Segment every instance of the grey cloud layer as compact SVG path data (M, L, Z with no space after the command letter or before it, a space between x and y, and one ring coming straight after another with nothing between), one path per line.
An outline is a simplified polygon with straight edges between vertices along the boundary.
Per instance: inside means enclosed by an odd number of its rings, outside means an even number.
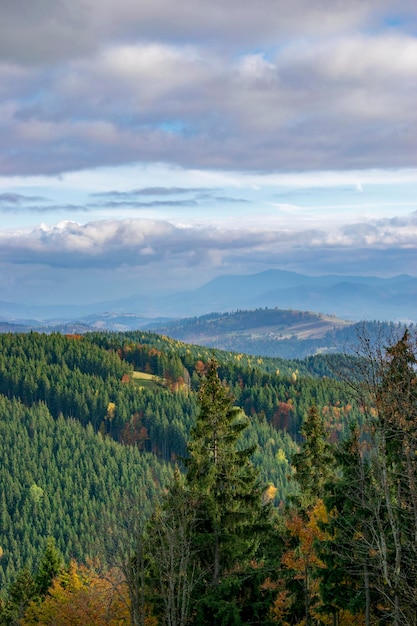
M193 0L140 0L100 0L73 0L69 3L62 0L15 0L3 2L0 26L0 56L8 61L32 65L38 63L53 62L73 58L95 52L101 47L103 40L112 42L142 40L198 43L202 41L225 46L238 45L255 46L261 42L276 44L277 36L292 36L300 31L300 20L305 34L324 34L351 27L378 24L383 17L384 11L392 8L391 0L355 0L351 2L340 0L292 0L291 4L284 0L230 0L226 3L222 0L203 0L197 3ZM396 0L396 15L404 15L410 23L417 13L407 0Z
M139 208L200 207L206 211L209 205L220 203L223 204L248 204L251 202L246 199L217 194L219 190L211 188L189 188L167 187L148 187L150 188L135 189L128 191L112 191L92 194L92 197L97 197L101 201L94 203L89 203L87 207L92 208L102 207L111 208L128 207L133 209ZM160 199L136 200L143 197L156 198ZM182 198L185 196L192 196L186 199L180 199L176 196ZM204 203L203 208L201 203Z
M413 214L406 219L382 220L366 224L355 224L333 231L312 230L292 233L284 230L273 231L205 228L179 228L168 222L148 220L110 220L93 222L83 225L72 222L64 222L51 227L43 225L29 232L4 233L0 235L0 260L4 263L19 265L26 264L42 264L53 267L70 268L112 268L159 264L163 267L171 259L183 267L207 263L219 267L233 259L245 259L246 267L268 259L268 264L281 263L289 256L294 260L298 257L302 260L316 257L316 262L325 255L329 257L342 251L346 262L346 253L350 250L356 255L358 250L371 257L376 251L389 250L408 255L417 248L417 214Z
M0 211L6 207L14 207L37 201L35 202L47 200L40 196L28 196L23 194L13 193L5 192L7 193L0 193Z
M114 197L118 198L123 197L129 199L135 196L156 196L179 195L186 195L196 193L213 193L213 188L191 188L169 187L147 187L145 188L134 189L121 192L122 191L115 190L104 192L100 192L92 194L93 196L106 197Z
M23 23L18 10L21 0L3 7L0 28L0 174L51 174L92 167L136 162L167 162L187 167L266 170L358 169L376 167L411 167L417 164L417 147L415 105L417 65L417 38L408 32L417 12L406 0L396 3L396 14L408 17L401 28L381 28L392 12L392 2L377 0L351 2L299 0L292 2L248 1L176 2L165 0L132 0L70 3L35 0L24 4L29 13Z
M222 195L218 195L219 189L199 188L153 187L126 191L115 191L92 193L91 197L94 201L83 204L56 204L41 196L30 196L14 193L0 193L0 213L15 213L24 210L34 213L48 213L52 214L62 212L72 213L93 212L98 209L112 209L116 210L128 208L132 210L139 209L196 208L203 208L205 212L212 206L220 203L222 207L227 204L251 204L248 199ZM139 200L138 198L149 198Z

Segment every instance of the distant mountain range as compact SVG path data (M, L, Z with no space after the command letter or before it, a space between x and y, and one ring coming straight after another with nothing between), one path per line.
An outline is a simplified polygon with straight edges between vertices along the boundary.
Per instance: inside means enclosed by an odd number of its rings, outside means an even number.
M23 323L36 326L40 323L57 324L70 321L89 326L140 328L147 324L150 318L179 318L202 315L212 312L227 312L246 309L257 309L262 307L299 310L333 315L351 321L371 320L417 322L417 278L406 275L401 275L389 278L333 275L313 276L281 270L270 270L250 275L231 275L219 277L196 289L157 297L137 295L124 299L81 305L64 305L48 306L19 304L0 301L0 319L6 322Z

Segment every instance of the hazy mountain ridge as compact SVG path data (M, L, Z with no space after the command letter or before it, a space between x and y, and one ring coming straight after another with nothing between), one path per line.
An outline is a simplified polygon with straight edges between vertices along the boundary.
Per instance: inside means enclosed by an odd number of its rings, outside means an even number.
M41 322L58 324L68 321L89 325L102 324L103 329L118 323L120 328L146 327L149 318L179 318L203 315L215 311L221 312L267 308L288 309L334 315L347 320L417 321L417 278L405 275L386 278L332 275L312 276L281 270L268 270L260 273L248 275L231 275L219 277L196 289L157 296L136 295L121 299L82 305L30 305L0 301L0 317L6 322L23 323L29 320L31 325ZM117 315L125 318L116 322Z

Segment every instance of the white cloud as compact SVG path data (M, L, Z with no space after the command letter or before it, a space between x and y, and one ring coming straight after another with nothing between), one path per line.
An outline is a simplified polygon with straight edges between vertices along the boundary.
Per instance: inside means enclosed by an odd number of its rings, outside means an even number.
M0 232L0 275L8 277L3 282L3 300L30 302L70 302L74 298L80 302L89 302L149 291L181 290L198 286L217 275L227 273L251 273L274 267L314 274L337 273L391 275L398 273L417 274L417 212L405 218L397 218L350 224L339 228L293 230L290 223L284 228L246 228L235 225L227 228L180 226L158 220L111 220L93 221L83 225L67 221L50 226L44 224L30 230L4 230Z
M189 258L205 260L208 254L215 255L219 262L238 251L247 255L249 263L251 254L257 255L260 251L272 253L278 244L282 254L292 250L292 255L299 248L313 252L316 248L330 248L340 246L354 250L364 245L385 248L394 245L398 247L417 247L417 226L416 213L407 218L375 221L350 225L328 231L320 230L258 229L199 227L179 227L164 221L146 220L110 220L90 222L84 225L67 221L51 226L43 224L31 231L2 232L0 236L1 248L0 258L5 262L20 264L31 263L41 263L52 266L71 267L119 267L125 265L134 266L151 262L166 263L171 257L178 257L186 266Z

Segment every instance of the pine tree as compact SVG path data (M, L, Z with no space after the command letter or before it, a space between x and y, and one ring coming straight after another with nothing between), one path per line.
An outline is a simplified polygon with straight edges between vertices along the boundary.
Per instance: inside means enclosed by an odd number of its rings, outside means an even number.
M47 539L45 550L42 556L35 578L35 582L39 595L45 595L53 580L60 572L63 565L63 559L56 547L55 540L52 536Z
M301 431L303 438L303 442L301 446L301 450L292 457L292 464L296 471L295 477L301 488L301 496L307 506L314 503L317 498L322 497L326 483L331 477L334 471L334 458L331 446L328 440L328 434L326 430L323 417L316 406L312 405L303 420Z
M29 569L25 567L17 573L15 580L8 587L6 600L0 614L0 622L1 626L14 626L18 624L24 613L26 608L31 600L36 596L37 592L35 583Z
M377 598L371 586L371 573L374 567L375 555L372 540L372 513L377 497L371 470L371 463L367 442L360 439L361 433L357 425L352 425L350 435L345 441L341 441L335 453L335 458L339 472L329 486L324 498L325 505L330 514L324 527L331 538L319 545L319 555L326 566L321 572L321 592L324 611L336 617L339 613L349 611L352 615L356 615L358 623L370 624L372 606L378 606Z
M239 604L243 577L249 582L251 575L249 571L251 560L255 558L259 549L261 533L268 514L268 507L263 503L262 490L258 481L258 473L251 461L254 447L242 449L239 445L242 432L248 426L248 420L239 408L234 406L234 399L227 388L218 377L217 362L213 359L208 362L206 374L201 383L198 396L200 410L196 423L191 432L188 447L189 457L185 462L187 470L186 485L196 503L197 517L195 532L195 540L200 559L200 567L207 572L204 595L198 603L200 610L198 624L239 624L244 603Z

